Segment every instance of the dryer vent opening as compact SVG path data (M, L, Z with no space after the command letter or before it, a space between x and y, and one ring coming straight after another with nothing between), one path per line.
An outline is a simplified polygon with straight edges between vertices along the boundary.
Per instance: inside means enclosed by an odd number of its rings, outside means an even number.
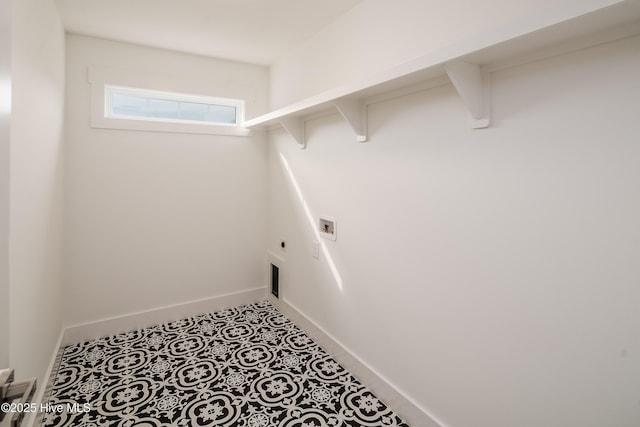
M271 264L271 293L277 298L279 295L279 267L273 264Z

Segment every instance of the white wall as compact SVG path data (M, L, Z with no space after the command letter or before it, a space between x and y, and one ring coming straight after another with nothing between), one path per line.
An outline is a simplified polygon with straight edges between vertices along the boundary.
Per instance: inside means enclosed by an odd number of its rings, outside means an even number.
M40 385L45 384L44 375L61 330L63 206L63 122L64 100L64 32L52 0L19 0L12 3L12 31L11 46L12 98L10 158L9 296L10 318L9 362L20 379L37 375Z
M307 150L301 150L283 130L273 131L270 138L269 248L286 258L282 295L447 427L640 426L640 262L640 181L637 102L640 96L640 38L636 37L494 73L492 97L493 126L476 132L467 127L467 112L450 84L369 106L369 143L356 144L347 124L336 114L306 122ZM311 257L312 225L320 213L338 218L337 242L322 240L327 249L318 262ZM286 252L278 251L279 238L288 240Z
M9 195L10 135L11 93L11 4L10 0L0 0L0 343L9 343L9 337L9 206ZM0 348L0 369L9 365L9 347L3 344Z
M276 108L334 87L376 73L417 57L434 51L496 27L530 21L532 17L543 16L551 11L556 16L573 16L576 10L587 10L616 2L616 0L542 0L530 1L486 0L481 2L465 0L367 0L361 2L324 29L275 62L271 68L271 107Z
M87 81L88 66L108 67L140 74L151 74L173 87L179 81L212 93L237 87L238 96L252 91L254 113L264 112L267 105L268 72L266 68L68 34L67 39L67 107L65 284L67 288L65 320L68 324L87 322L263 286L265 236L266 170L266 143L264 134L241 137L97 129L90 128L90 86Z

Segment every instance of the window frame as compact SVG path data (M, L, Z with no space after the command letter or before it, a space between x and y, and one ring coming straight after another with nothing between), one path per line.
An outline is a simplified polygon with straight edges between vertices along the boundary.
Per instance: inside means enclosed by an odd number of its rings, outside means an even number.
M157 122L179 123L186 124L199 124L211 126L240 127L243 121L244 104L243 100L186 94L164 91L158 91L149 89L128 87L113 85L105 85L105 118L136 120L145 120ZM195 103L209 106L213 105L227 107L233 107L235 111L234 123L229 123L199 120L179 119L118 114L114 112L112 103L114 94L119 94L136 96L148 99L153 99L179 102Z
M216 88L197 88L186 79L174 79L156 75L137 75L128 71L97 67L89 67L88 74L88 79L91 86L91 108L90 127L100 129L111 129L179 133L187 133L236 136L251 136L253 131L242 126L247 113L248 107L251 103L249 94L237 88L222 87L216 91L220 95L210 95ZM167 119L150 117L139 117L108 114L110 110L107 97L109 88L121 88L142 93L153 93L167 96L174 95L187 102L207 100L206 104L213 100L221 101L221 105L231 105L236 106L236 124ZM192 95L196 91L205 93ZM167 90L158 90L162 88Z

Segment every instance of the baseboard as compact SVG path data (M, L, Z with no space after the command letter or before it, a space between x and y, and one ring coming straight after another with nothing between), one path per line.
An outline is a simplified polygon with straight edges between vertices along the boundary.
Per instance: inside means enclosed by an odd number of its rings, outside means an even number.
M56 374L61 360L61 351L64 334L64 328L62 328L55 346L46 372L44 378L45 384L38 384L38 390L32 401L34 403L39 407L41 403L47 402L49 400L55 379ZM31 427L40 426L44 417L45 412L41 411L38 411L32 415L32 417L27 419L27 416L23 421L23 425Z
M212 312L264 300L267 294L267 288L262 287L185 303L177 305L164 307L96 321L83 324L69 326L65 328L61 346L69 345L116 334L144 328L205 313Z
M303 330L318 344L322 347L344 367L364 384L379 398L383 401L405 420L411 427L447 427L434 417L426 410L410 398L396 386L363 361L343 344L309 318L292 303L284 299L278 299L269 295L269 301L280 310Z

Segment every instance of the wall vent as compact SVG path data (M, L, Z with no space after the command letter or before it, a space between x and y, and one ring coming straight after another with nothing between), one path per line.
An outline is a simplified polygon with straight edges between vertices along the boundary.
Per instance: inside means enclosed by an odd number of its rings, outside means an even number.
M279 295L279 267L273 264L271 264L271 292L277 299Z

